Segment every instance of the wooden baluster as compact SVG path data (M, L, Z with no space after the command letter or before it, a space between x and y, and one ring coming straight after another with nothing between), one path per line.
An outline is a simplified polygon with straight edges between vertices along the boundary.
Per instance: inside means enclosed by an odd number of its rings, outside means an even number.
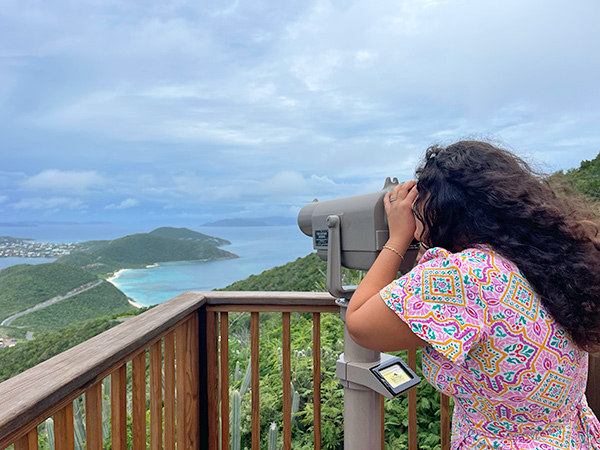
M292 408L291 387L291 347L290 324L290 312L282 312L282 347L283 369L283 376L282 380L283 388L283 450L291 450L291 412Z
M191 319L186 321L176 329L177 389L177 445L178 449L194 450L198 449L200 444L199 427L198 423L199 417L199 367L198 344L198 318L195 314Z
M126 365L124 364L111 374L111 414L112 446L113 450L127 450L127 414L126 410L127 394L127 376Z
M164 337L164 415L164 442L165 450L175 450L175 336L174 332L171 332Z
M14 446L14 450L38 450L38 437L37 426L25 436L15 442Z
M185 352L187 351L187 345L185 337L186 331L186 322L175 329L176 337L176 391L177 429L176 433L177 437L177 449L185 449L185 436L186 432L185 427L185 380L187 367L186 364Z
M102 450L103 446L102 425L102 382L97 382L88 389L85 393L85 399L86 447L87 450Z
M146 450L147 445L146 432L146 352L144 351L133 358L132 363L132 446L133 450Z
M73 403L69 402L64 408L57 412L54 416L55 449L63 450L74 450L74 434L73 411Z
M207 364L208 418L209 449L219 449L219 395L218 388L219 384L218 357L217 313L206 311L206 318Z
M163 422L162 413L162 343L160 339L150 347L150 432L150 448L153 450L162 450L163 446L162 441Z
M199 407L199 363L199 319L198 314L194 314L192 318L188 322L189 326L188 330L187 339L188 352L186 354L188 361L188 372L189 376L186 379L186 418L189 423L185 425L188 432L188 437L186 449L193 450L197 450L200 448Z
M313 313L313 397L314 419L314 450L321 450L321 358L320 335L320 313Z
M252 391L251 400L251 450L260 450L260 409L259 386L259 312L251 312L251 387Z
M417 388L415 387L408 391L408 418L409 450L418 450L417 427ZM408 349L408 365L416 372L416 349Z
M228 334L228 313L223 311L220 315L220 340L221 348L220 352L221 360L221 375L221 426L222 450L229 450L229 366L229 357Z
M450 450L451 439L450 430L450 398L444 394L440 394L440 409L441 431L441 450Z

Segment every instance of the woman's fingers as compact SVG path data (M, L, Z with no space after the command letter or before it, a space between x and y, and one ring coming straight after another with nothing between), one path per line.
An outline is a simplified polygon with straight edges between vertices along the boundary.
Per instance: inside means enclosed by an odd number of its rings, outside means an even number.
M409 208L412 212L412 204L417 195L415 187L417 183L413 179L395 186L391 191L386 192L384 199L384 208L389 217L390 214L396 214L401 210L407 209L407 203Z
M404 199L412 188L416 185L416 181L410 179L409 181L399 184L393 188L393 189L389 194L389 201L392 202Z

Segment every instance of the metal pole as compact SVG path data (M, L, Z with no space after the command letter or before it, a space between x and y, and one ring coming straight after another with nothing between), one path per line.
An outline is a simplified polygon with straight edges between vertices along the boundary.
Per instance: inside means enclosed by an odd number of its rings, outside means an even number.
M382 398L380 394L368 388L348 381L341 383L344 387L344 450L379 450L381 446L381 406ZM372 363L376 366L380 361L380 352L364 348L355 343L347 332L345 318L348 300L340 298L337 302L340 307L340 312L344 325L344 360L362 363Z

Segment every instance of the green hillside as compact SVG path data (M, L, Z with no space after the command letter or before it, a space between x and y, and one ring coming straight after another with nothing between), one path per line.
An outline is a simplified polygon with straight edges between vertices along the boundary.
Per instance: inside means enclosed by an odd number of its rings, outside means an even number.
M0 321L14 314L25 310L48 299L65 294L70 291L87 283L93 282L99 278L93 274L79 268L54 262L36 265L27 265L27 264L12 266L0 271Z
M59 263L77 267L97 275L101 277L105 277L110 274L115 272L123 267L123 264L103 259L91 253L86 253L79 251L58 258L54 263Z
M21 343L13 347L0 350L0 383L56 355L105 331L120 323L114 316L109 318L100 318L64 328L58 331L38 336L32 341ZM137 312L145 311L145 309Z
M142 264L147 265L159 262L203 260L229 258L238 256L221 249L210 243L205 242L187 241L155 235L148 233L141 233L114 240L107 245L92 253L100 257L100 261L107 260L126 264Z
M187 240L212 243L217 246L230 245L230 241L220 238L211 236L185 228L161 227L149 232L153 234L160 236L183 240Z
M129 303L124 293L107 281L103 281L100 285L62 301L22 316L14 320L11 325L17 327L21 327L30 331L41 332L51 332L61 328L104 316L115 314L134 314L138 309Z
M600 154L598 154L595 159L588 161L583 161L579 168L569 170L566 175L572 182L575 188L581 192L597 200L600 200Z
M77 252L58 258L55 262L72 265L89 271L101 277L105 277L121 269L130 268L142 268L146 266L161 262L207 260L234 258L239 256L216 247L219 245L229 244L229 241L184 229L164 227L149 233L134 234L110 241L88 241L80 244ZM171 234L179 237L164 237L160 233Z
M244 280L238 281L220 290L237 291L326 291L326 263L319 259L315 252L305 257L299 258L292 262L265 271L258 275L252 275Z
M600 200L600 152L592 161L582 161L580 167L571 169L565 172L561 170L553 174L549 179L550 182L566 183L574 188L581 193L596 200Z

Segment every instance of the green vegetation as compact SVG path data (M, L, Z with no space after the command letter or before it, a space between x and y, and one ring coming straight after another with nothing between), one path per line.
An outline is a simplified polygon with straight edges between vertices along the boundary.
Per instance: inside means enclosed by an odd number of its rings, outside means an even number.
M78 252L74 252L72 253L58 258L54 263L64 264L81 268L98 276L104 278L117 271L122 268L122 264L106 260L101 260L100 257L90 253ZM144 267L140 265L139 268Z
M17 327L9 325L10 326L0 326L0 337L8 337L16 339L18 341L24 341L26 338L27 330Z
M569 170L565 173L559 171L558 174L564 176L564 179L567 181L580 192L596 200L600 200L600 152L592 161L584 161L581 163L579 168Z
M120 323L115 316L108 318L100 318L64 328L58 331L38 336L35 340L19 344L14 347L0 350L0 382L4 381L19 373L40 363L107 330ZM146 310L138 310L138 313Z
M114 240L108 245L94 252L102 260L107 260L127 264L149 265L159 262L199 260L229 258L236 256L219 248L214 245L206 242L186 241L145 233L128 236Z
M252 275L246 279L234 283L222 289L229 291L318 291L325 290L326 270L326 263L320 260L317 255L314 253L297 260L265 271L258 275Z
M188 240L213 243L215 246L230 245L230 241L220 238L211 236L185 228L161 227L149 232L153 234L160 236L183 240Z
M126 296L117 288L105 280L101 284L91 289L59 302L17 318L12 322L13 326L40 332L51 332L67 326L76 324L100 317L115 314L133 314L139 309L129 304Z
M25 310L53 297L64 295L70 291L83 285L98 280L97 276L78 268L54 262L36 265L25 264L12 266L0 271L0 321L14 314Z
M568 195L573 195L573 192L584 195L587 201L592 200L594 203L600 200L600 152L592 161L582 161L579 168L575 168L564 171L559 171L552 174L548 180L558 193L562 194L566 191Z
M206 260L224 259L237 257L237 255L218 248L217 245L224 245L227 241L194 232L190 230L170 228L158 228L159 233L144 233L136 234L109 241L90 241L79 244L78 251L60 258L56 262L72 265L89 271L101 277L106 277L118 270L128 268L141 268L160 262ZM175 236L194 236L192 237L179 238L161 236L161 232ZM204 236L209 239L201 240L197 235Z

